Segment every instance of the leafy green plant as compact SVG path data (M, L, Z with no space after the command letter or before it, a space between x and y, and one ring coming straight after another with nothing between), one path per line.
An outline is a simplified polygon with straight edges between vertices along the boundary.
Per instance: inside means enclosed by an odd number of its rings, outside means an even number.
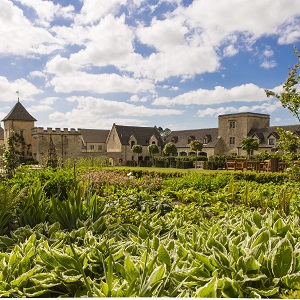
M49 199L47 199L44 191L44 187L42 187L40 182L37 180L32 186L27 189L26 194L21 200L19 205L17 209L18 214L18 221L20 226L28 225L32 227L40 223L47 222L49 217L50 211L50 206Z

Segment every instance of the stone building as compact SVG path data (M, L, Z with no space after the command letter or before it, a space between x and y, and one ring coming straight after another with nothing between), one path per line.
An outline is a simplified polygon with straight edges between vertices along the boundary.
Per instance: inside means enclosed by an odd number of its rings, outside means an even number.
M111 130L91 129L68 129L35 127L35 118L29 114L19 100L3 120L4 128L0 127L0 144L7 146L7 137L14 137L18 143L18 152L22 154L25 159L34 159L43 164L54 156L63 163L67 159L75 159L91 157L107 157L112 165L124 165L127 161L148 160L150 155L147 149L149 145L156 144L160 150L157 155L162 156L164 143L156 127L125 126L113 124ZM218 128L197 129L172 131L165 142L174 142L177 148L179 156L186 156L195 154L190 148L191 140L200 140L203 144L201 155L209 156L216 155L247 155L246 151L241 149L243 139L249 137L257 139L260 149L253 154L263 151L277 151L276 143L278 136L276 127L270 125L270 115L247 112L243 113L220 115L218 119ZM281 126L284 130L289 130L300 137L300 125ZM134 145L142 145L142 153L138 156L131 151Z
M4 129L3 140L5 146L7 147L7 140L9 137L14 139L16 147L15 151L21 155L24 159L28 159L32 158L32 153L33 149L32 144L32 136L31 129L34 128L34 123L36 119L28 113L28 112L20 102L19 99L16 104L4 119L2 120L4 124Z
M2 156L4 152L5 148L4 139L4 130L1 126L0 124L0 155Z
M192 130L172 131L167 139L167 142L174 142L178 150L178 154L182 156L193 154L192 150L190 148L190 142L193 140L200 140L203 144L203 149L200 154L207 156L218 155L233 155L242 154L241 146L242 140L249 136L250 132L253 133L263 128L268 128L270 123L270 115L247 112L245 113L241 113L221 115L218 116L218 128L200 129Z
M138 160L141 160L149 158L149 153L147 147L152 144L156 144L159 148L161 152L157 155L162 155L163 143L162 139L159 133L155 127L144 127L128 126L124 126L113 124L112 128L108 134L107 143L107 155L114 164L123 164L129 160L137 160L134 154L131 149L134 145L142 145L142 152L139 156Z

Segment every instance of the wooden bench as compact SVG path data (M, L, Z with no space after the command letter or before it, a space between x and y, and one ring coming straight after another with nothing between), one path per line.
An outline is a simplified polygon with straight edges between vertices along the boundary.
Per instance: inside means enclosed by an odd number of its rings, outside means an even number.
M244 158L237 158L233 159L229 158L226 158L226 170L241 170L243 171L246 166L247 160Z

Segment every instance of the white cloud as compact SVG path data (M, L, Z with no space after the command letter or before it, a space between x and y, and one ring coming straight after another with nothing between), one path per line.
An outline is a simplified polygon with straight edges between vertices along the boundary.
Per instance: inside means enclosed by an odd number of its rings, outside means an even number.
M165 52L153 53L138 64L137 63L127 66L127 70L133 71L136 76L140 76L155 80L156 81L162 81L173 76L187 76L189 79L192 75L215 71L220 67L219 60L216 54L212 49L203 47L197 47L179 46L174 48L169 52Z
M51 35L47 30L33 26L27 18L23 15L23 11L17 7L10 1L0 0L1 7L0 14L0 54L10 55L9 54L26 56L24 55L44 54L48 54L58 49L62 48L58 40Z
M68 19L72 19L74 14L74 7L71 5L64 7L58 4L55 4L51 1L29 0L15 0L25 6L32 8L36 13L38 17L36 23L43 26L48 27L55 17L62 17Z
M268 99L265 94L264 89L257 86L253 84L245 84L243 85L234 87L230 89L227 89L221 86L217 86L212 90L199 89L182 94L175 97L174 98L160 97L154 100L152 104L155 105L171 106L176 105L197 105L216 104L232 102L245 102L264 101Z
M34 106L28 107L28 110L33 113L39 112L50 111L54 109L51 106L47 105L32 105Z
M70 61L86 65L102 66L111 65L125 65L129 58L129 55L134 52L133 44L134 36L130 28L125 23L125 17L124 15L119 18L116 18L111 15L106 15L98 25L91 27L86 38L86 47L78 52L71 55L70 57Z
M223 51L224 58L225 57L229 57L233 56L238 53L238 50L233 46L235 45L230 45L226 47Z
M121 92L136 93L150 91L150 92L154 89L154 85L147 80L142 80L134 79L130 77L126 76L121 76L117 74L90 74L83 72L75 72L68 75L54 77L50 82L56 92L66 93L70 93L78 91L84 92L101 93L123 93Z
M45 77L45 74L43 72L39 71L33 71L29 73L29 77L31 78L35 78L37 77L41 78Z
M147 27L141 27L137 29L137 35L141 42L154 47L158 50L163 51L169 51L178 46L185 44L186 42L184 35L188 32L187 28L178 22L178 20L172 19L171 20L167 19L162 21L160 20L153 19L151 26Z
M8 102L15 101L17 100L18 96L17 91L19 91L19 94L20 100L33 100L34 96L35 96L40 94L44 92L28 81L22 78L14 81L9 81L7 78L0 76L0 101Z
M45 98L40 101L41 103L42 104L48 106L52 105L59 100L61 99L58 97L47 97Z
M270 61L264 60L266 61L263 61L260 65L262 68L267 69L273 68L277 66L277 65L276 61L272 60Z
M194 1L187 9L183 11L187 19L193 26L197 26L214 31L218 30L224 34L239 32L249 33L257 37L266 34L275 34L278 29L284 24L290 20L292 16L299 15L300 11L298 0L275 1L271 0L250 0L210 1L198 0L200 1ZM281 18L277 18L279 14ZM182 9L177 12L182 12Z
M264 103L260 105L248 106L234 107L232 106L228 107L208 108L207 108L203 110L198 110L197 112L197 116L201 118L206 117L214 117L220 115L231 113L252 112L265 113L269 114L274 112L274 111L278 110L278 108L282 107L280 102L278 101L273 101L275 102L268 103Z
M74 96L69 98L78 103L78 107L72 111L76 112L78 109L84 113L82 114L87 113L91 116L99 116L104 117L116 115L130 117L137 116L141 117L152 116L160 116L175 115L179 115L184 112L180 110L170 109L154 109L143 106L131 104L124 102L112 101L99 98L89 97L78 97Z
M130 97L129 101L132 102L145 102L149 99L146 97L142 97L141 99L138 95L134 95Z
M141 105L130 104L125 102L120 102L91 97L78 97L74 96L66 99L77 106L70 111L65 113L57 112L50 114L49 119L56 123L57 127L60 123L64 126L68 125L74 127L74 120L76 120L76 127L87 128L110 128L113 123L128 125L133 125L140 126L147 123L146 118L153 116L164 116L181 115L184 111L171 109L150 109Z
M80 14L75 18L76 23L83 24L89 24L94 23L98 21L104 16L110 14L115 14L119 11L120 5L124 5L128 2L125 0L101 0L101 4L99 6L99 1L97 0L84 0L82 8Z
M300 30L299 15L298 18L293 18L295 19L291 22L288 22L279 28L277 34L278 32L279 37L278 39L278 43L282 45L283 44L293 44L299 41L300 39Z

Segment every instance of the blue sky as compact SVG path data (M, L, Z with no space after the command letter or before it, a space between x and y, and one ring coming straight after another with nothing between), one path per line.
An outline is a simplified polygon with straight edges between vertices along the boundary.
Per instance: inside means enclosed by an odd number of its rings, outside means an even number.
M38 0L0 0L0 116L2 120L16 102L19 93L20 101L37 120L36 126L46 127L111 129L112 124L142 126L159 126L173 130L217 127L217 115L247 111L271 114L271 125L297 124L297 120L276 100L265 96L264 89L271 89L279 93L288 73L288 68L296 63L296 57L293 53L293 45L300 46L300 9L299 0L162 0L75 0L71 1L63 0L44 1Z

